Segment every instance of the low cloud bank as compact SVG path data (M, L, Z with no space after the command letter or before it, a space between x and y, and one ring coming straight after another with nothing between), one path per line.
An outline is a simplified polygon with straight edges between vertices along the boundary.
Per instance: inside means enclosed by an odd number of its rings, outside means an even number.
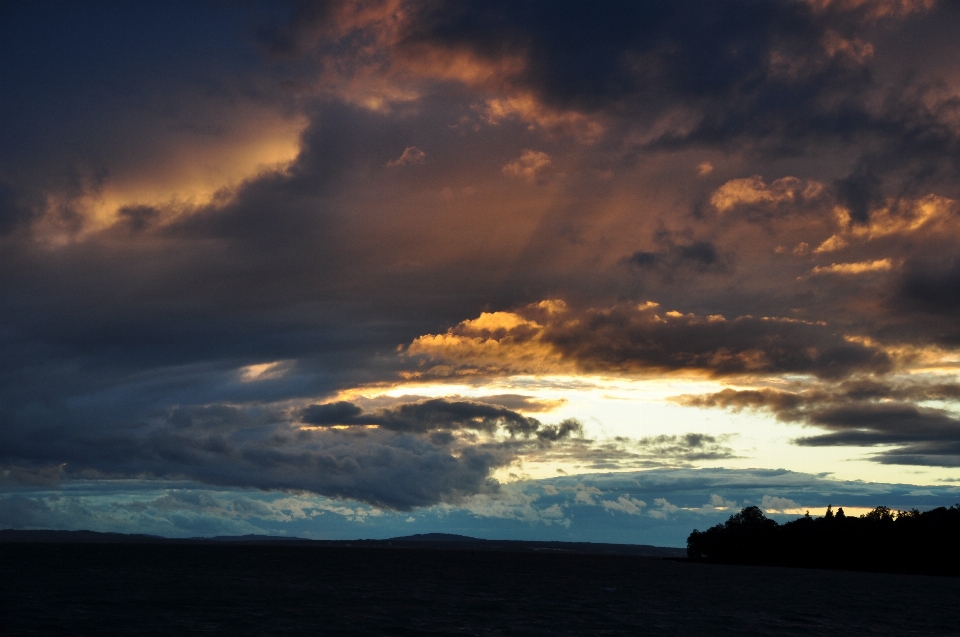
M335 539L382 538L429 532L459 533L473 537L635 543L682 547L690 530L720 523L742 507L756 505L781 523L810 511L812 515L822 515L828 504L843 506L850 513L874 507L879 501L902 510L952 505L960 498L960 488L954 485L928 486L837 481L826 477L781 470L657 469L649 470L525 480L504 484L496 491L469 496L457 503L441 503L404 512L347 499L338 499L307 493L212 487L188 481L110 480L65 480L57 486L7 486L0 498L0 528L43 528L152 533L173 537L254 533Z

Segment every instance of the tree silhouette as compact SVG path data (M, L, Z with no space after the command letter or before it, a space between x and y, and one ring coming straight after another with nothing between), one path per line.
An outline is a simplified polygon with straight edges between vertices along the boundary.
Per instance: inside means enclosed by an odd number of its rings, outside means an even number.
M829 505L823 518L812 518L809 514L782 525L766 517L758 506L746 507L723 523L704 531L694 530L687 539L688 558L718 562L817 567L960 575L960 520L960 504L949 508L940 507L929 511L896 511L882 505L859 517L846 516L841 507L834 513Z

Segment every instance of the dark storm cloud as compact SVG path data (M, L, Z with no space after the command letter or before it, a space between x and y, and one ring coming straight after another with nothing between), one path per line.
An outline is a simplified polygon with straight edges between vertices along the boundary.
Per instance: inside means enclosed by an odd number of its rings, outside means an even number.
M420 402L409 403L365 413L358 407L348 402L340 402L309 406L301 413L301 420L307 424L322 425L377 425L389 430L422 433L435 430L450 430L467 429L490 432L503 428L512 435L529 435L536 432L541 425L536 419L525 417L511 410L499 406L463 401L450 401L443 399L431 399Z
M836 196L850 209L853 222L865 223L872 208L889 196L909 196L934 184L957 196L956 178L960 169L960 134L954 124L960 104L954 95L938 88L941 77L891 72L901 63L892 52L917 49L917 43L899 38L897 22L922 23L933 42L949 42L949 31L960 26L960 9L952 2L906 5L884 2L840 3L687 0L683 2L620 3L616 2L415 2L408 27L396 46L400 55L420 56L424 47L453 53L465 49L490 62L519 56L524 67L498 81L517 90L531 91L551 107L601 115L611 122L640 123L659 132L646 135L648 148L739 148L769 156L795 155L831 147L840 155L854 153L852 166L833 180ZM658 128L653 123L675 119L675 123ZM917 39L918 30L903 29ZM947 64L933 71L949 72Z
M0 40L0 121L0 459L23 484L66 476L185 476L212 484L310 490L404 509L493 490L488 474L538 445L576 445L596 463L637 453L578 442L576 422L545 425L520 413L533 403L499 397L371 406L359 403L314 405L302 413L313 424L377 424L378 429L302 429L276 404L303 404L364 383L392 382L411 365L395 348L491 309L562 297L582 308L556 320L531 315L543 327L478 335L501 340L505 357L483 369L510 372L523 367L512 345L543 347L553 368L590 372L705 371L713 375L810 374L828 379L889 372L895 364L879 345L850 341L841 298L824 283L796 283L800 272L771 266L771 250L754 233L723 239L702 224L722 213L691 209L725 180L761 174L774 185L768 158L798 157L816 168L831 197L803 203L826 218L835 199L860 226L884 197L954 193L957 156L956 101L884 68L881 45L908 26L914 46L935 29L941 45L955 37L956 9L946 2L931 12L880 20L869 3L725 2L321 3L162 6L49 4L5 8ZM945 322L889 324L888 337L928 342L950 332L956 273L949 267L909 270L894 309L946 317ZM729 457L724 440L681 439L647 443L670 462ZM762 215L773 230L788 214L762 202L745 214L729 214L721 222L740 229ZM509 178L503 168L524 155L546 161L537 180ZM658 273L663 297L639 297L634 267ZM701 314L657 317L633 309L648 298ZM493 123L489 102L517 100L520 122ZM214 195L196 195L192 171L212 167ZM715 152L716 171L694 178L691 156ZM424 152L424 162L392 169L387 164L414 146ZM515 439L465 445L457 435L516 433ZM682 164L689 177L642 173L659 162ZM912 423L946 427L934 411L918 407ZM950 70L927 68L922 49L909 64L936 79ZM642 242L660 221L672 224L668 240ZM663 190L662 201L616 189L619 182L639 191ZM277 168L272 147L279 138L290 162ZM785 310L803 310L811 321L778 319ZM854 430L837 411L832 432ZM261 378L245 369L253 365L277 365ZM248 153L252 158L241 171L229 162ZM749 262L740 256L754 248L766 256ZM865 429L892 436L893 423ZM456 327L452 336L478 336Z
M289 103L289 95L277 89L246 31L248 23L260 21L272 12L268 6L252 4L218 5L172 2L147 8L113 1L81 6L67 1L40 4L8 2L0 26L0 93L16 96L0 102L0 119L7 123L0 131L0 174L25 192L35 212L66 213L75 206L65 198L97 194L111 180L136 176L142 181L169 170L173 164L189 161L193 151L216 147L237 133L243 116L259 116L268 127L265 108Z
M926 241L923 250L917 249L906 262L901 275L896 278L882 308L889 326L883 330L892 336L920 343L930 343L953 349L960 341L960 330L957 326L960 315L960 257L953 236L942 235Z
M242 187L231 202L157 228L155 207L122 207L117 224L100 235L66 246L51 260L43 249L24 245L3 252L4 312L12 321L0 333L6 364L0 374L0 460L23 480L63 464L65 477L184 476L210 484L305 490L405 509L495 489L487 480L491 470L513 461L521 449L515 444L482 444L450 450L453 440L438 434L439 418L481 418L487 432L501 423L514 432L535 434L530 444L550 443L580 431L576 424L542 425L494 403L456 404L438 414L424 407L399 407L384 424L404 431L298 431L281 414L216 405L224 401L252 405L321 394L356 383L390 377L401 363L393 354L395 345L437 326L437 308L454 318L466 312L453 295L442 300L425 298L423 269L395 275L387 249L358 260L354 251L366 249L344 239L343 212L330 201L357 173L368 178L360 148L401 133L369 113L347 107L329 107L321 124L306 132L302 158L290 173L267 175ZM294 360L276 376L245 383L243 365ZM468 295L454 268L447 283ZM382 167L394 151L391 147L374 165ZM60 294L46 294L52 284Z
M547 338L560 352L588 369L646 367L669 370L704 369L719 375L768 372L778 373L793 372L810 373L823 377L841 377L856 371L885 372L893 366L884 352L858 344L849 343L818 325L743 317L731 320L714 321L681 317L660 322L647 321L623 307L610 312L590 312L577 325L559 325L547 332ZM820 346L815 349L809 347L814 341Z
M141 206L127 206L120 208L117 212L119 219L116 225L132 233L137 233L145 231L159 219L160 215L160 211L155 207L139 205Z
M677 244L669 245L658 251L637 251L625 260L628 264L642 270L663 271L669 275L687 269L700 273L711 272L728 272L730 256L722 255L714 244L708 241L695 241L688 244Z
M847 206L850 211L852 219L858 223L865 223L869 220L870 210L882 201L882 180L867 167L860 166L855 172L836 181L835 186L839 201Z
M685 405L701 407L720 407L738 411L745 408L768 410L783 421L796 422L827 430L824 434L798 438L794 443L805 446L885 446L893 448L872 455L875 461L890 464L915 464L935 466L957 466L960 461L960 420L954 412L942 408L922 406L927 401L957 401L960 396L960 386L954 384L920 383L890 384L867 380L845 382L835 386L794 392L775 389L743 390L727 389L714 394L677 397L677 401Z
M448 402L467 402L498 406L516 412L531 413L550 412L560 407L566 403L567 399L543 399L521 394L500 394L466 397L454 394L443 398ZM360 409L357 414L365 410L369 412L377 409L395 406L402 403L416 403L431 400L428 396L414 394L406 394L398 396L383 395L374 397L357 397L353 403L341 401L345 405L354 405L343 409ZM327 403L332 406L342 403Z
M512 436L533 437L543 441L554 442L574 435L583 436L583 425L574 419L568 419L556 425L544 425L536 419L527 417L499 405L478 401L455 401L444 399L428 399L411 403L406 403L365 412L353 403L343 401L309 406L301 412L300 418L303 423L320 426L359 426L374 425L392 431L422 434L435 431L470 430L491 433L502 430Z
M702 118L690 131L672 140L723 143L741 135L783 142L792 137L855 135L881 124L859 99L872 85L871 73L862 65L871 50L857 36L876 33L866 15L873 3L843 6L838 2L819 12L812 3L751 0L724 2L689 0L682 2L617 3L613 2L413 2L413 16L397 46L401 51L426 45L455 50L464 47L489 60L517 54L527 62L522 70L505 80L535 90L544 100L562 107L636 114L687 105L698 110ZM948 6L939 19L954 19L955 14Z
M583 433L582 424L572 419L548 426L501 407L479 403L433 400L420 403L402 404L365 415L349 402L310 406L301 415L303 421L321 426L306 429L290 421L283 409L220 405L186 406L143 412L134 406L130 412L110 412L94 404L94 409L28 410L19 417L36 419L28 423L13 421L0 432L0 464L6 484L54 484L62 479L147 477L192 480L209 485L307 491L331 497L348 498L384 507L404 510L496 491L499 485L489 477L492 470L511 463L524 453L546 449ZM506 439L471 436L462 441L449 434L464 430L476 433L507 433ZM333 429L322 424L377 424L378 428Z
M101 411L99 421L66 423L54 428L47 416L44 432L56 432L57 440L38 439L38 430L7 429L3 436L3 459L14 466L25 457L37 462L63 463L64 477L186 477L206 484L309 491L329 496L353 498L381 506L404 509L449 500L497 488L488 478L491 469L513 460L516 450L497 444L465 445L454 456L448 445L439 445L427 438L379 430L303 430L284 421L282 415L263 410L224 407L178 408L137 423L110 423Z
M955 318L960 307L960 257L953 264L945 268L918 263L903 279L894 302L900 308L933 315L942 315ZM956 331L952 336L956 337Z
M590 372L705 371L717 376L771 373L804 373L826 378L841 378L857 372L884 373L893 369L893 360L880 348L850 342L823 325L795 320L746 316L728 320L720 314L706 317L669 311L647 304L580 310L563 309L546 312L538 304L517 311L528 320L508 329L490 330L473 321L464 321L443 335L422 337L410 345L408 353L459 366L462 372L491 371L525 371L530 350L541 352L536 364L541 372L571 367ZM486 357L471 346L478 341L496 345L496 357Z
M303 53L311 46L316 44L318 37L323 31L324 26L335 27L338 14L348 3L341 0L337 1L322 0L313 2L305 1L279 3L280 10L257 28L257 39L267 52L277 57L292 57Z
M771 46L777 39L795 38L798 45L813 48L805 40L816 34L817 26L808 5L801 3L747 2L712 3L698 1L633 3L599 2L458 3L432 2L413 3L419 11L400 46L413 46L424 42L450 48L467 47L489 58L513 53L524 55L528 65L516 80L534 88L548 100L581 108L606 108L645 97L655 102L668 96L692 99L713 96L727 96L748 82L757 90L756 81L764 76Z

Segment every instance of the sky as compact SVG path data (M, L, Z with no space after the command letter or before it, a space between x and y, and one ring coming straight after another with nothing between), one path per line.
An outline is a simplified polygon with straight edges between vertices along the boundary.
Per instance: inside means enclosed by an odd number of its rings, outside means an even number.
M952 0L683 0L635 2L385 0L1 4L0 15L0 526L151 533L173 537L260 534L342 539L444 532L491 538L603 541L683 546L687 535L754 504L781 521L832 505L856 514L878 505L921 509L960 503L960 4Z

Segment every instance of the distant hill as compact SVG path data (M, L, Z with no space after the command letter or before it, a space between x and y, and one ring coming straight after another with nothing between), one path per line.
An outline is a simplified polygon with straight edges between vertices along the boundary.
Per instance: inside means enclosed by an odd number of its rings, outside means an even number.
M85 530L70 531L62 530L24 530L2 529L0 533L0 542L66 543L149 543L166 542L168 538L143 534L104 533Z
M404 541L413 542L417 541L438 542L470 542L487 541L476 538L456 534L436 533L428 533L424 534L417 534L392 538L387 541Z
M488 540L455 534L437 533L418 534L382 540L363 539L353 540L314 540L293 537L253 535L200 538L167 538L158 536L139 534L105 533L90 531L20 530L0 530L0 542L83 544L195 544L218 545L261 545L308 546L336 548L400 549L523 552L543 552L620 555L669 558L685 557L686 549L645 545L539 541L501 540Z
M79 544L103 544L120 543L124 544L187 543L222 543L253 542L258 543L284 541L309 542L305 539L276 536L255 535L233 536L221 536L206 538L188 538L184 539L142 534L130 534L107 532L98 532L86 530L71 531L57 530L24 530L2 529L0 533L0 542L62 543Z
M208 538L191 538L191 540L202 540L216 542L280 542L289 541L298 542L311 541L305 538L285 536L272 536L264 535L248 534L240 536L215 536Z

